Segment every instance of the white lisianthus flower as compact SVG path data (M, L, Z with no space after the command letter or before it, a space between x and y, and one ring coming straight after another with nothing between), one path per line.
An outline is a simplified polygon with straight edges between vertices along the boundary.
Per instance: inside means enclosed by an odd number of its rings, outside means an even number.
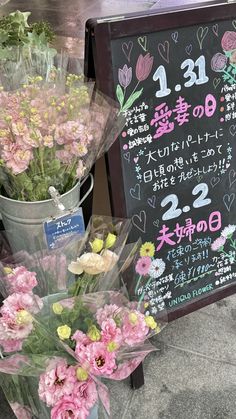
M69 266L68 265L68 270L73 273L79 275L84 272L91 275L96 275L101 273L110 271L115 265L117 263L118 257L116 254L106 249L102 254L99 254L90 252L84 254L75 261L71 262Z
M236 229L236 225L227 225L229 226L225 227L221 233L221 236L225 237L226 238L227 238L232 235L235 231Z
M149 275L153 278L157 278L161 276L164 273L166 265L165 262L161 259L154 259L151 264L150 268L149 269Z

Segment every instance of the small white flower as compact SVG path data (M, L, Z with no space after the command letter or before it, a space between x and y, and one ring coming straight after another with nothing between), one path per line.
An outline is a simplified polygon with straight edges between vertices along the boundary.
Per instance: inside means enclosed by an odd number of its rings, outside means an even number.
M236 225L227 225L229 226L225 227L221 233L221 236L225 237L226 238L227 238L234 233L236 229Z
M164 273L166 265L164 261L161 259L154 259L151 264L150 268L149 269L149 275L154 278L158 278L159 277Z

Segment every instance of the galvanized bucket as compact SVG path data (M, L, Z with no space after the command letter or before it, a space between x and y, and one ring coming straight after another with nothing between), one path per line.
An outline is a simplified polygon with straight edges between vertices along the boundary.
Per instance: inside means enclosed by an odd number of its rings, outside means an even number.
M11 248L14 253L21 250L25 250L32 254L42 249L46 248L46 241L44 235L43 222L50 217L54 217L60 214L60 210L56 208L52 199L48 199L43 201L29 202L14 200L1 195L0 196L0 210L3 222ZM64 206L66 210L71 210L81 205L91 192L93 190L94 182L92 174L89 174L82 182L78 182L72 189L61 196L60 201ZM80 188L87 179L90 177L90 185L88 190L80 200Z

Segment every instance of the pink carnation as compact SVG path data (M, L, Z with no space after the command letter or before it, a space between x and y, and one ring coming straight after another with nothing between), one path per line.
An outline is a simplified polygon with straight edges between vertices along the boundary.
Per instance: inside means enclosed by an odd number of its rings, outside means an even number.
M120 328L117 327L115 321L111 319L108 319L102 323L101 329L102 329L101 333L102 337L102 341L107 344L110 342L114 342L120 345L122 341L122 334Z
M100 342L95 342L80 350L80 358L84 365L89 365L91 373L95 375L102 376L110 376L117 367L115 360L116 356L114 352L108 352L104 343Z
M15 268L11 274L8 274L6 278L10 285L11 292L19 292L26 293L31 292L33 288L37 286L38 283L36 278L36 274L37 273L28 271L24 266L20 266L20 267Z
M29 407L27 406L23 406L18 403L19 402L13 402L15 403L10 403L11 409L12 409L14 413L17 418L18 419L31 419L32 417L32 413Z
M55 359L50 363L45 373L40 375L38 391L40 399L44 401L48 406L54 406L63 396L67 396L71 394L77 380L76 376L75 367L68 366L65 359L58 359L55 365ZM58 415L57 419L60 417Z
M211 245L211 249L214 251L218 251L221 247L223 247L226 241L226 238L222 236L221 236L215 240Z
M150 257L146 256L139 258L136 264L135 269L138 274L142 276L143 275L147 275L149 271L150 266L152 261Z
M77 382L74 388L73 393L80 401L82 406L89 410L92 408L97 401L98 400L98 396L95 382L90 378L86 381L82 382Z
M131 346L142 343L144 342L149 331L149 327L146 324L145 320L145 316L141 313L138 311L134 310L132 311L128 311L124 314L122 328L122 333L124 341L127 345Z
M111 305L106 305L102 308L98 309L97 313L96 314L96 318L99 325L101 326L103 322L109 319L113 319L119 312L120 310L118 306L114 304L109 304Z
M74 395L70 396L63 396L56 404L52 409L51 412L51 419L67 419L71 418L76 419L84 419L88 418L89 414L89 412L83 405L82 407L81 401L75 396L77 395Z

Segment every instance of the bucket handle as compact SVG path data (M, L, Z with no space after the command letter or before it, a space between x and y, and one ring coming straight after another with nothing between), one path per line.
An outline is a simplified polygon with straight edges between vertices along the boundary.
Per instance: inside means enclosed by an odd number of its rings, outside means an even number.
M90 178L90 182L91 182L90 186L88 190L82 198L79 203L78 206L82 206L81 205L92 191L94 186L94 178L92 174L93 173L89 173L82 181L81 180L80 187L85 183L88 178Z

